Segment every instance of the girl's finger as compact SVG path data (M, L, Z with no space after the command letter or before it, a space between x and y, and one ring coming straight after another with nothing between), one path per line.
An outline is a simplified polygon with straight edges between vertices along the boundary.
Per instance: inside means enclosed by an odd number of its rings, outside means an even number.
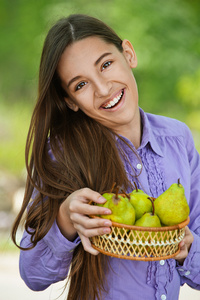
M84 189L80 189L78 192L74 192L76 193L80 196L86 200L86 202L88 202L92 201L98 203L105 203L106 201L106 199L100 194L99 193L88 188L82 188Z
M91 237L100 235L109 234L111 232L111 228L107 226L92 228L87 228L83 227L79 222L79 224L75 223L74 226L74 227L78 233L79 234L80 234L88 238Z
M75 202L71 202L69 206L69 211L72 213L78 213L86 215L108 215L112 213L113 212L109 209L105 207L94 205L92 205L88 203L84 203L79 201Z
M80 217L80 214L73 214L72 218L73 223L75 223L79 224L85 228L88 229L96 228L101 227L110 227L112 226L112 222L108 219L100 218L90 218L87 216L81 215Z
M84 250L94 255L98 255L100 253L95 249L93 248L89 239L84 236L80 234L79 236L80 236Z

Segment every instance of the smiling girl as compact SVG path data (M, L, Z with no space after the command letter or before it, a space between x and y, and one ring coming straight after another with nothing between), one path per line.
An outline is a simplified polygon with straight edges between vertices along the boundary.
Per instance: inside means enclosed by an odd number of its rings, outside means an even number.
M129 300L163 299L178 300L180 285L186 283L195 289L200 289L200 199L200 158L195 148L191 133L185 124L173 119L146 113L139 107L137 85L132 71L137 65L137 59L132 44L127 40L121 40L112 29L97 19L83 15L73 15L58 21L50 30L45 41L40 66L38 99L33 113L26 145L27 182L23 205L13 227L12 236L15 243L17 230L25 212L25 229L20 245L20 273L27 285L34 290L43 290L53 283L63 280L69 275L70 285L67 299L78 300L112 299ZM180 245L181 251L174 259L148 262L126 260L104 256L92 247L89 238L96 235L102 235L110 232L111 221L106 219L91 219L89 215L100 214L112 214L108 208L88 205L91 200L97 203L106 203L101 195L103 191L111 189L114 181L129 192L134 189L134 182L148 194L155 198L166 190L177 178L181 179L190 208L190 223L185 236Z

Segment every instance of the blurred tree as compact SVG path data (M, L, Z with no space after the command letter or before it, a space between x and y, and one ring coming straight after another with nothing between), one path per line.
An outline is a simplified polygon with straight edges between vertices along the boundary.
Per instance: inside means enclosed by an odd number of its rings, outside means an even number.
M178 94L178 95L183 102L184 103L192 109L198 109L200 106L200 67L194 74L190 75L186 75L181 77L177 84Z
M83 13L92 15L103 20L116 30L122 38L127 38L133 43L138 59L138 66L134 71L138 84L141 107L147 111L171 116L185 121L193 128L197 129L197 139L199 139L200 126L198 104L199 106L200 66L200 41L199 37L200 29L200 0L170 0L166 1L148 0L72 0L0 0L0 64L1 68L0 77L0 126L4 121L6 108L14 113L6 116L6 122L10 129L0 135L1 143L5 142L5 146L1 147L0 155L4 153L0 159L0 167L4 161L4 166L12 166L12 158L14 154L10 154L9 162L5 163L6 156L10 149L14 149L23 135L18 136L19 128L27 128L27 120L21 120L29 112L30 108L25 109L23 105L32 106L37 92L37 81L39 64L43 41L48 30L57 19L72 13ZM15 137L15 144L10 145L8 137L12 130ZM17 108L21 102L20 109L24 109L24 115ZM21 149L25 146L21 144Z
M49 1L43 1L9 0L11 1L1 0L0 13L0 33L2 42L0 50L0 64L1 62L0 85L1 93L10 101L19 101L28 95L29 95L33 87L33 80L39 64L39 54L42 42L40 37L41 33L44 28L43 10Z
M3 42L0 51L1 74L0 81L0 88L2 93L11 100L17 100L31 94L35 87L42 44L45 34L54 21L71 13L86 13L99 17L114 27L123 38L129 38L135 47L138 58L138 67L135 71L139 87L141 102L145 109L156 112L176 110L180 104L176 92L176 85L181 76L189 76L196 72L200 58L200 42L199 38L200 26L199 15L200 3L196 1L171 0L167 1L131 0L114 0L100 1L79 0L67 1L60 0L56 1L52 0L14 0L1 0L0 31Z
M191 128L200 131L200 67L194 74L190 75L185 75L181 77L177 83L177 94L179 98L184 104L187 108L187 114L186 121Z
M123 2L123 10L116 12L112 20L117 21L117 13L120 17L119 27L123 23L121 31L123 36L127 36L133 42L138 58L138 68L135 72L137 77L139 88L141 104L147 110L158 113L167 113L171 114L175 110L174 116L179 113L178 111L180 104L184 107L184 103L180 103L176 93L176 84L180 77L186 74L193 74L199 66L200 60L200 44L199 39L200 27L199 14L193 7L192 2L186 1L150 1L146 0L140 1L138 0L134 1L128 0ZM120 10L120 0L116 0L114 5Z

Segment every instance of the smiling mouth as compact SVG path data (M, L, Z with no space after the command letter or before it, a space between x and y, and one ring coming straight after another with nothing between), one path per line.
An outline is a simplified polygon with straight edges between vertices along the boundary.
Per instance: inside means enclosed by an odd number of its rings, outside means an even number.
M103 109L109 109L114 107L117 106L117 105L120 101L122 98L124 94L124 88L119 95L115 97L111 100L108 102L107 102L101 106Z

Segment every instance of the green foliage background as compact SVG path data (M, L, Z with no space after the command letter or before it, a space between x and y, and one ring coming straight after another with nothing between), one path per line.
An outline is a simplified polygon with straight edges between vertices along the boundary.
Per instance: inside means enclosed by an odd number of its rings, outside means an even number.
M0 0L0 35L1 39L0 48L0 164L0 170L5 170L20 175L24 167L24 147L32 110L37 94L37 80L40 56L44 39L48 30L57 19L72 13L84 13L100 18L114 28L121 37L129 39L133 43L138 59L138 67L134 72L137 80L140 98L140 106L146 111L176 118L188 124L192 130L197 148L200 150L200 107L199 103L200 89L200 2L196 0L170 0L166 1L160 0L78 0Z

